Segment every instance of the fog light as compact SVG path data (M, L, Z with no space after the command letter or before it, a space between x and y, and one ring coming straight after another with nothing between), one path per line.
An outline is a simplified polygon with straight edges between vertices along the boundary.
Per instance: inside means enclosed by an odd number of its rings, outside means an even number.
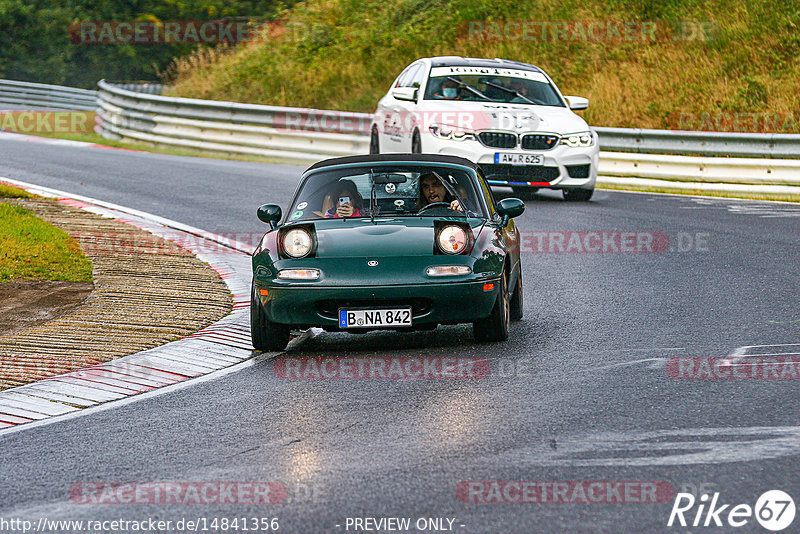
M450 276L468 275L472 272L470 266L449 265L451 266L431 266L426 269L426 274L431 277Z
M319 278L321 273L319 269L284 269L279 271L278 278L282 279L305 280L314 280Z

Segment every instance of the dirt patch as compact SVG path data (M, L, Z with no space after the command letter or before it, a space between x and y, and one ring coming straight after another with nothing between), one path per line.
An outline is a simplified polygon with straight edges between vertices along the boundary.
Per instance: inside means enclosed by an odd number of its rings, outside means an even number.
M15 280L0 284L0 335L21 328L29 327L52 320L71 310L86 300L93 288L93 284L89 282L75 282L32 280Z
M232 300L227 285L214 270L186 250L121 220L107 218L58 201L43 199L11 199L6 201L20 206L71 235L92 263L94 288L84 300L52 319L27 327L0 334L0 390L24 384L107 361L166 343L194 333L224 316L232 310Z

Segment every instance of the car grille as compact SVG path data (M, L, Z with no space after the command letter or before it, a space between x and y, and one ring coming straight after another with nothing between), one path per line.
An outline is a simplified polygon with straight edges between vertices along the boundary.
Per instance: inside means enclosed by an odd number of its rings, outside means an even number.
M432 302L430 299L418 298L413 299L368 299L338 300L331 299L318 301L316 307L319 313L326 318L338 319L338 312L340 308L384 308L389 307L396 308L411 306L412 310L412 316L416 316L424 314L430 311L432 307Z
M532 134L527 134L522 137L521 145L523 149L536 150L547 150L553 148L558 143L559 137L554 135Z
M487 178L497 177L498 178L523 178L527 180L536 179L533 181L552 181L558 178L559 174L559 167L547 166L523 166L500 164L481 164L480 166Z
M579 165L567 165L566 169L568 173L571 178L588 178L590 173L590 164L583 164Z
M496 148L514 148L517 144L517 136L514 134L498 132L481 132L478 137L485 146Z

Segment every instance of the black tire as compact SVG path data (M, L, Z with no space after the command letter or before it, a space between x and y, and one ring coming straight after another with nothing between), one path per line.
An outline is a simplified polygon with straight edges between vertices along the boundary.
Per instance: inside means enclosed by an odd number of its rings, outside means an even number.
M421 138L418 130L415 130L412 135L411 152L417 154L422 153Z
M521 200L533 200L538 189L533 187L527 187L513 186L512 190L515 196Z
M490 316L473 322L473 334L476 341L481 342L494 342L507 340L510 328L510 305L507 283L507 274L505 270L500 280L500 291Z
M512 321L517 321L523 318L523 285L522 272L520 267L520 271L516 286L510 300L510 317Z
M594 189L564 189L562 192L565 201L586 201L590 200L594 192Z
M371 134L370 141L369 154L380 154L379 138L377 128L373 127Z
M279 351L285 349L290 339L290 326L273 323L267 319L257 295L255 286L254 284L251 296L250 316L251 320L251 336L252 344L255 349L263 352L272 351Z

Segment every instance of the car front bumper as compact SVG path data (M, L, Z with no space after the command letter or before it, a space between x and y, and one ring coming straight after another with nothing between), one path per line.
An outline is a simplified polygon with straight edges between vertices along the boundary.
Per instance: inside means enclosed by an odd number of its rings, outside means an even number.
M396 308L412 306L412 328L448 324L466 323L489 316L496 301L499 290L499 278L475 281L416 284L409 285L312 287L304 286L273 286L256 282L256 293L269 321L299 328L320 327L329 330L339 330L338 315L339 308ZM262 295L260 289L267 289L268 296ZM492 284L493 288L486 290L487 284Z
M593 146L574 148L563 145L559 145L551 149L541 151L516 148L505 149L488 147L476 140L465 140L461 141L442 139L429 133L421 136L423 152L463 157L481 165L489 183L493 185L562 189L593 189L596 183L599 158L599 148L596 141ZM495 164L495 156L497 152L521 154L539 154L543 156L543 166L504 165Z

